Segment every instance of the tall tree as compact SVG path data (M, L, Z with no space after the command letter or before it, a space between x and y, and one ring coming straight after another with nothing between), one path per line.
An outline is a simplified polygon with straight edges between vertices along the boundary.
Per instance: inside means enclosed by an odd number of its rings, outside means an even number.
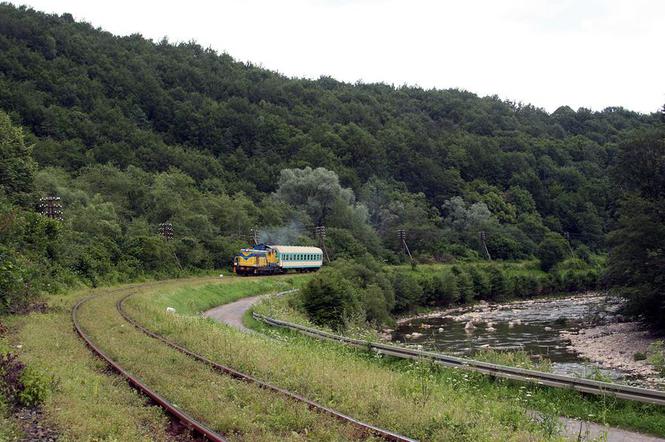
M628 299L628 308L633 313L643 315L645 319L665 330L665 257L665 128L641 131L620 146L617 162L612 174L616 190L620 195L619 216L617 228L609 234L610 255L607 276L613 288Z
M13 126L9 117L6 113L0 111L0 187L5 193L9 197L14 200L31 191L33 187L33 178L36 166L34 161L31 156L30 150L25 144L22 130L18 127Z

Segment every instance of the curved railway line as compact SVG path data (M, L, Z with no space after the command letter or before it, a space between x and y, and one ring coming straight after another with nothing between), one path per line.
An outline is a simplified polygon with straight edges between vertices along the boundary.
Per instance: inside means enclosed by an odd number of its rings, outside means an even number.
M252 384L264 389L284 396L294 401L303 403L310 409L320 413L334 417L340 421L355 427L363 434L375 436L388 441L405 442L414 442L416 440L399 434L361 421L287 390L262 381L252 376L215 362L180 345L148 329L129 316L123 308L123 303L130 297L138 293L131 291L116 302L116 309L123 319L145 334L190 357L206 365L216 371L241 381ZM227 439L181 410L115 361L94 342L81 325L78 317L79 309L83 304L95 298L122 291L149 287L160 283L150 283L127 288L119 289L96 295L86 297L78 301L72 309L71 316L76 332L91 350L108 364L115 371L125 378L127 382L148 397L191 431L208 440L218 442L225 442Z
M426 359L445 366L463 369L483 373L491 376L559 388L571 389L588 394L613 396L622 399L658 405L665 405L665 392L591 380L489 363L432 352L416 350L390 345L355 339L337 335L320 330L272 318L253 312L253 318L271 326L289 329L319 339L331 341L400 358L419 359Z
M115 371L125 378L129 384L136 388L186 427L195 433L213 442L226 442L227 440L221 435L212 430L183 411L153 390L131 373L125 369L116 362L99 347L85 332L78 319L78 309L86 302L90 300L103 295L103 294L86 297L78 301L72 309L71 315L73 324L76 331L86 344L95 354L101 358Z

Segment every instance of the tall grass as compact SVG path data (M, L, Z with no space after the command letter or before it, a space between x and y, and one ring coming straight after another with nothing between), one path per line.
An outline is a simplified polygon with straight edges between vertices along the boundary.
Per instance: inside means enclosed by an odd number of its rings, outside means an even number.
M532 421L521 404L516 404L508 397L488 402L481 392L461 387L468 375L429 366L426 362L394 364L374 355L367 354L301 337L267 330L269 337L249 335L195 316L166 314L161 307L160 295L145 293L128 301L127 307L131 314L151 328L167 335L209 357L311 398L353 416L422 440L547 440L540 426ZM219 286L220 294L229 286ZM236 284L246 284L241 280Z
M167 419L156 407L152 406L117 376L107 370L106 366L92 354L73 331L69 314L71 306L79 298L88 293L77 292L62 296L52 296L49 300L50 312L45 314L34 313L26 316L2 317L3 322L10 324L16 333L12 338L22 349L14 349L28 366L55 379L55 387L44 402L45 424L56 429L62 441L100 440L135 441L167 441L172 439L167 432Z
M205 365L143 334L124 321L116 311L116 301L125 294L121 292L94 299L82 306L80 315L82 324L96 343L116 361L180 408L227 436L229 440L271 441L275 440L294 441L308 440L339 441L356 439L356 429L347 424L309 410L307 406L212 370ZM176 290L183 283L174 283L171 289L160 286L159 290ZM204 288L201 293L207 292Z
M355 416L424 440L546 440L551 427L545 428L544 419L534 423L527 415L527 410L538 410L542 413L589 419L665 436L665 412L659 407L616 400L581 396L576 392L494 380L482 375L434 366L424 361L417 364L383 357L268 328L261 329L269 336L250 336L208 320L186 315L169 315L155 306L162 295L147 292L129 302L128 307L133 315L150 327L208 356L300 393ZM228 286L219 286L221 299Z

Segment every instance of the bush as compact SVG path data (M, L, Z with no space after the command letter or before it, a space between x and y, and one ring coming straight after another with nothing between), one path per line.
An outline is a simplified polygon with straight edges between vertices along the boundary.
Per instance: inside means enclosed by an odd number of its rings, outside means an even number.
M393 286L395 294L395 305L394 310L397 312L403 312L411 310L419 304L423 296L423 290L416 278L411 272L405 271L400 271L395 274L393 278Z
M475 293L473 280L468 272L463 271L457 275L457 283L459 290L459 303L468 303L472 302Z
M575 256L581 260L588 264L593 264L593 254L590 248L586 245L582 244L575 249Z
M305 286L302 292L303 306L312 322L338 330L343 328L345 320L358 313L360 307L354 287L350 282L333 271L320 272Z
M659 340L652 343L649 347L647 352L648 356L647 360L654 368L660 372L661 376L665 376L665 341Z
M32 407L41 404L50 392L53 380L40 372L26 366L12 353L5 352L0 354L0 398L4 397L9 401L19 405Z
M436 276L434 280L435 282L436 304L440 306L447 306L458 301L460 297L459 286L458 288L457 278L453 272L448 269L441 274Z
M32 294L30 288L31 273L29 268L19 261L12 251L0 246L0 312L7 311L11 308L19 307L26 302Z
M491 282L488 274L482 269L476 266L471 266L469 269L469 274L471 277L473 284L474 296L478 299L489 299L491 295Z
M512 296L520 298L525 298L531 295L527 276L523 275L515 275L510 278L512 287Z
M550 232L545 237L538 247L537 256L540 261L542 270L548 271L554 267L558 263L564 260L568 254L568 245L565 239L560 235L556 233Z
M559 290L571 292L594 289L597 285L598 279L598 273L594 270L571 270L559 273Z
M36 406L44 402L50 391L53 380L41 373L29 367L23 371L23 372L20 378L21 385L22 387L18 394L18 401L24 406L31 407Z
M510 297L511 293L511 287L510 280L506 276L503 270L497 267L493 267L489 269L490 285L491 283L490 299L493 301L502 301L506 300Z
M384 324L392 321L382 288L378 285L372 284L362 291L361 299L363 303L367 321L374 324Z

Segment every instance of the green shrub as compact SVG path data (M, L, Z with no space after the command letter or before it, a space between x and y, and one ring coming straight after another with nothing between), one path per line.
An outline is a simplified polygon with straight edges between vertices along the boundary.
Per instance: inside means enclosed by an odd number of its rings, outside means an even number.
M390 316L385 297L382 289L379 285L373 284L362 290L361 299L365 310L366 320L369 322L375 324L382 324L389 323L392 319Z
M649 347L647 352L648 358L647 358L649 363L654 366L654 368L660 372L661 376L665 376L665 341L659 340L652 343Z
M497 267L491 267L489 270L489 275L491 287L490 296L491 301L502 301L506 300L510 297L511 293L511 287L510 280L506 276L503 270Z
M530 286L527 275L513 275L510 279L512 290L512 296L519 298L526 298L532 295L530 291Z
M395 294L395 306L394 310L397 312L403 312L411 310L418 305L423 296L423 289L412 272L404 271L398 271L393 277L393 286Z
M42 403L46 398L50 392L53 380L49 377L40 372L29 367L27 367L23 372L20 379L22 387L18 394L18 399L21 404L28 407L36 406Z
M491 295L491 282L488 274L482 269L476 266L471 266L469 269L469 273L471 277L473 283L474 289L474 296L478 299L489 299Z
M585 284L585 289L589 290L594 289L598 287L599 277L599 272L595 270L591 269L593 270L587 270L584 276Z
M562 236L556 233L549 232L538 246L537 256L541 263L541 267L544 271L548 271L554 267L558 263L564 260L569 253L567 241Z
M345 278L333 271L320 272L306 285L302 291L303 306L312 322L335 329L342 329L345 319L355 315L359 311L360 307L354 286Z
M447 306L456 302L461 298L456 275L450 270L445 270L443 273L435 277L436 297L436 304L440 306Z
M463 271L457 275L457 282L459 293L459 297L458 302L463 303L468 303L472 302L474 295L474 286L472 278L468 272Z

